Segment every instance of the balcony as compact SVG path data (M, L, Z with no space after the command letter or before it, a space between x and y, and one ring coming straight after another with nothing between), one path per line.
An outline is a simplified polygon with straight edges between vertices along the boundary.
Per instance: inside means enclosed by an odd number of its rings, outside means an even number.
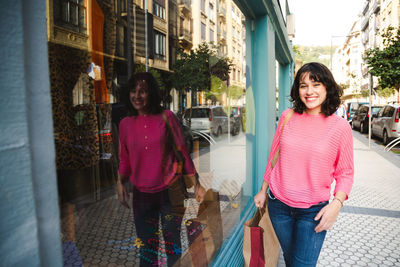
M364 46L367 42L368 43L369 39L369 35L368 32L364 32L366 33L363 33L362 38L362 42Z
M364 15L368 12L369 8L369 1L366 1L362 10L362 15Z
M377 13L380 11L380 0L375 0L372 7L372 12L376 14Z
M187 29L180 29L179 34L179 43L181 46L182 47L186 49L191 49L191 48L193 45L192 32Z
M218 26L217 31L217 39L218 43L225 44L226 44L227 40L227 34L225 30L222 31Z
M223 8L220 7L218 11L218 15L221 20L225 22L226 20L226 10L227 9Z
M364 18L361 24L361 31L365 31L369 24L369 16L368 16Z
M189 0L179 0L179 9L181 13L185 16L187 16L191 14L191 1Z
M380 21L376 19L374 22L374 28L375 32L378 32L380 28Z

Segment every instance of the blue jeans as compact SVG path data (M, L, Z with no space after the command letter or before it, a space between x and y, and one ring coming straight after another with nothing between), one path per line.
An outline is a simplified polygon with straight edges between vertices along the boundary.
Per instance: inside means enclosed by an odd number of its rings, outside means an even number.
M328 201L323 202L305 209L299 208L293 208L285 204L276 198L268 188L268 209L271 220L282 249L286 266L288 267L309 266L316 266L317 261L326 235L326 231L316 233L314 229L320 221L314 221L314 218L323 207L328 204Z

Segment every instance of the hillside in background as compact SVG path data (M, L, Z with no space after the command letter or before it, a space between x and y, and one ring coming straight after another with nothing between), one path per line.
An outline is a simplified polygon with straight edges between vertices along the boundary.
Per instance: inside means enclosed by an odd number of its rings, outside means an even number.
M331 46L301 46L295 45L293 47L295 54L295 59L297 62L301 62L303 64L310 62L319 62L327 66L328 68L330 65ZM336 48L336 46L332 47L332 52L334 52Z

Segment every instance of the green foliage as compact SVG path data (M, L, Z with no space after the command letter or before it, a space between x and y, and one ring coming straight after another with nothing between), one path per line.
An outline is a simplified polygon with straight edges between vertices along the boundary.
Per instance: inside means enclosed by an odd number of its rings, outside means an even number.
M395 91L395 89L391 88L385 88L380 90L379 91L378 89L377 94L382 97L387 98L393 95L394 95Z
M222 81L219 77L212 75L211 78L211 90L206 93L206 99L207 99L211 100L214 105L217 101L222 102L221 96L225 93L227 97L228 95L228 88L225 81ZM233 99L239 99L245 94L243 88L235 85L231 85L229 88L230 92L230 98Z
M225 92L227 87L225 82L224 82L219 78L213 75L211 77L211 90L207 92L206 93L206 99L211 101L214 105L218 101L222 102L221 99L222 94Z
M220 59L212 57L212 59L214 59L215 64L209 64L211 65L210 70L211 74L217 77L223 81L225 81L229 80L229 74L232 64L230 59L228 58L222 58Z
M339 86L344 90L348 88L349 88L349 84L344 83L340 83Z
M149 67L148 70L154 77L156 80L159 86L161 91L165 91L166 87L165 82L161 74L157 69ZM141 72L145 72L146 70L145 65L143 64L135 64L135 74Z
M244 88L234 85L231 85L229 89L230 89L230 95L231 99L239 99L245 94L244 89Z
M222 80L228 80L231 66L231 61L227 58L220 59L216 57L217 53L216 47L211 47L206 43L201 43L197 49L191 50L189 54L180 49L178 52L178 58L173 68L174 72L171 78L173 86L179 90L205 91L209 91L211 88L211 75L218 77Z
M191 50L189 54L185 53L183 50L179 50L178 53L179 55L173 68L174 72L172 76L172 82L173 86L179 90L196 91L209 90L210 88L211 79L209 69L209 60L210 50L206 44L202 44L195 50Z
M294 46L295 60L299 61L303 64L311 62L319 62L327 66L331 65L330 64L330 60L331 48L330 46ZM336 47L332 47L332 51L335 51Z
M367 89L361 89L361 96L364 97L369 97L369 90Z
M396 29L392 27L388 27L382 34L383 45L384 49L378 48L367 50L365 59L368 66L368 71L374 76L378 77L379 86L380 90L384 90L385 88L389 88L393 89L400 90L400 28Z

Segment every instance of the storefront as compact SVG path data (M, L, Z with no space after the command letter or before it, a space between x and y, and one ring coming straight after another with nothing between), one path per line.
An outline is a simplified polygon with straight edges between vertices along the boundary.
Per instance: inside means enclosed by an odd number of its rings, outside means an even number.
M115 194L118 163L118 125L124 113L119 113L122 101L122 89L134 60L130 63L127 27L120 1L102 0L80 1L47 1L47 12L42 1L16 1L4 5L1 12L1 53L4 59L1 82L7 89L1 91L3 101L0 107L5 115L2 119L3 140L1 144L1 177L3 188L1 209L2 221L1 227L2 255L9 255L1 261L6 266L59 266L70 264L93 266L112 263L128 266L138 266L140 261L163 266L180 262L181 266L238 266L243 263L241 248L243 224L254 212L252 198L260 186L275 128L277 107L280 114L288 105L288 96L293 76L294 57L282 14L286 14L285 1L271 1L267 3L260 1L235 1L246 17L246 120L238 135L223 130L219 136L213 136L208 140L192 134L189 141L191 157L206 193L202 201L196 201L193 188L189 188L181 213L162 213L157 221L149 220L145 240L140 239L133 211L122 206ZM154 1L154 6L162 10L165 1ZM164 59L156 58L159 47L155 47L155 59L162 65ZM134 28L131 33L135 36L139 34ZM278 102L276 91L279 87Z

